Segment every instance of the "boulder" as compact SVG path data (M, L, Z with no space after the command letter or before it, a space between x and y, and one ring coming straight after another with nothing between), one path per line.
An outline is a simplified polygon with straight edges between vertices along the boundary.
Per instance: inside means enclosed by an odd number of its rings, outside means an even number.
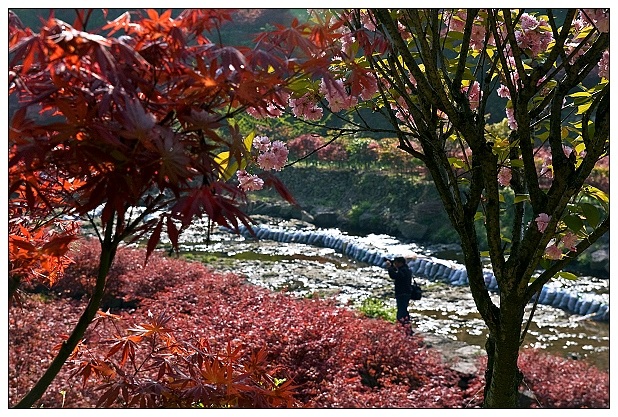
M328 228L332 227L336 227L339 223L338 214L335 212L329 212L326 211L322 212L318 212L313 214L313 224L318 227Z
M609 250L605 248L599 249L590 254L590 265L591 269L595 270L602 271L609 273Z
M428 226L417 223L413 221L404 221L397 224L397 228L399 232L405 239L415 240L422 240L428 229Z

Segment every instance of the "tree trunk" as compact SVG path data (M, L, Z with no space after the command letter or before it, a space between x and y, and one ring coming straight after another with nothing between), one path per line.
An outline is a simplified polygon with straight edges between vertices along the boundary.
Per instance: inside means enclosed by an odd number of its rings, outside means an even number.
M117 243L111 242L111 233L106 235L105 239L102 245L97 278L95 288L89 302L69 338L63 343L57 355L49 366L47 370L31 390L22 399L14 408L31 408L43 395L75 348L82 339L88 327L99 309L104 292L107 275L111 267L117 248ZM111 230L111 225L107 230Z
M523 312L523 308L501 304L501 319L497 334L489 336L486 345L488 360L486 376L485 396L483 406L487 408L518 408L519 388L523 377L517 365L519 350L519 342Z

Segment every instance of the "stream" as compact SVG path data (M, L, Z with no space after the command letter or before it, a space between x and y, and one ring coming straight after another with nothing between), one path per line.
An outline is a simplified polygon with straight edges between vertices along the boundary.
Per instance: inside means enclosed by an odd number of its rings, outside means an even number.
M201 261L221 272L232 272L246 278L248 282L276 291L285 291L293 296L331 298L340 305L355 309L368 297L380 299L389 307L395 307L393 285L384 268L357 260L332 248L290 241L284 242L268 239L256 239L248 235L238 235L216 227L209 233L205 222L196 222L181 235L180 251L182 255ZM609 372L609 322L592 320L589 316L574 315L553 306L538 304L523 346L541 349L559 356L583 360ZM458 286L417 276L416 281L424 288L423 299L410 302L409 309L413 326L419 332L483 347L487 332L467 286ZM404 243L386 235L350 236L336 229L327 229L326 233L336 236L343 236L356 242L408 257L418 254L452 259L457 257L457 251L451 246L422 247L412 243ZM585 293L593 293L609 305L609 281L595 277L583 276L574 281L565 280L556 284ZM296 220L288 221L259 216L253 219L264 225L282 230L303 231L317 230L312 224ZM494 302L499 304L498 295L491 292ZM528 318L532 303L525 309Z

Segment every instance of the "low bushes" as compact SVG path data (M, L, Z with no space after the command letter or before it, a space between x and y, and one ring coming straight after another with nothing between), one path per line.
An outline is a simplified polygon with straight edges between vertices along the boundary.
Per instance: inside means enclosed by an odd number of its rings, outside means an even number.
M102 405L115 407L160 406L297 406L319 408L381 407L436 408L479 407L482 397L483 377L479 376L462 382L462 376L444 366L436 350L425 348L420 336L407 336L399 325L366 317L321 299L296 299L244 283L241 277L214 273L201 264L154 255L143 268L144 250L122 249L118 254L110 279L110 299L134 300L135 308L112 310L120 320L108 315L108 327L92 325L81 352L65 368L39 403L42 407L93 407L102 399ZM56 295L71 295L72 282L88 283L94 275L97 261L95 243L84 242L74 254L75 263L48 297L37 295L27 297L22 308L12 307L10 313L9 352L9 403L16 403L42 372L52 358L53 348L72 327L86 302ZM608 376L600 371L571 365L562 366L561 385L552 380L550 366L538 366L533 359L522 361L522 369L542 407L608 407ZM185 391L200 389L214 397L189 396ZM576 387L568 385L586 371L586 380ZM581 395L587 379L591 381L586 395ZM560 392L549 388L551 384L561 386ZM182 369L184 385L178 381ZM549 358L547 364L561 360Z

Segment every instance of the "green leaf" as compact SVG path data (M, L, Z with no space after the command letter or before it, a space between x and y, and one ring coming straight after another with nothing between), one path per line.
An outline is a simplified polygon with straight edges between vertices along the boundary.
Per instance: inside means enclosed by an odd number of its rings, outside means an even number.
M590 107L592 103L593 102L588 102L586 103L578 106L577 109L577 115L585 113Z
M575 233L579 232L584 226L584 224L581 218L577 215L567 215L562 219L569 229Z
M585 143L581 142L575 146L574 150L576 153L578 155L583 152L586 148Z
M560 271L562 272L558 272L554 277L559 277L570 280L577 280L578 278L578 276L572 273L571 273L564 271Z
M255 130L254 130L245 138L244 143L246 149L249 153L251 151L253 140L254 139L256 135Z
M592 204L588 203L581 203L580 206L585 217L587 221L591 227L596 228L599 223L600 219L600 214L598 208Z
M465 166L463 161L459 158L448 158L449 164L451 164L454 168L461 169Z
M583 193L595 199L601 203L606 210L607 210L609 202L609 198L606 193L599 189L593 186L589 185L585 185L582 189Z
M238 163L234 160L230 160L230 151L225 151L220 153L214 158L214 162L218 164L221 167L219 177L226 181L230 179L239 168Z
M511 160L510 165L511 163L511 167L516 168L522 168L524 165L523 160L517 159L515 160Z
M485 216L484 216L483 212L479 211L480 212L476 212L474 217L474 221L476 221L484 219Z
M530 200L529 194L516 194L514 198L514 202L515 204Z

